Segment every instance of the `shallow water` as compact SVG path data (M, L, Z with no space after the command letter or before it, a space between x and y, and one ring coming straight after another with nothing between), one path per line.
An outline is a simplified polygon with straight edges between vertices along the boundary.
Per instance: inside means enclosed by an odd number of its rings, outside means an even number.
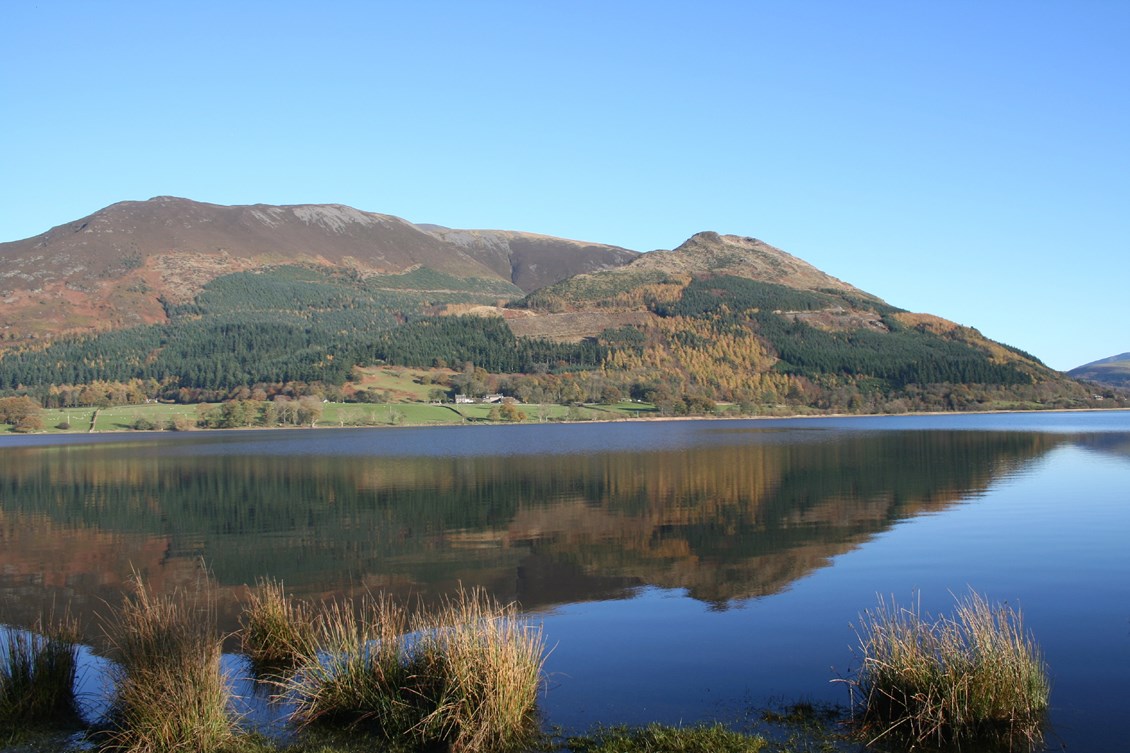
M225 629L234 629L243 584L267 576L284 579L289 589L315 600L375 589L427 600L463 585L482 585L504 600L517 599L547 630L551 684L543 705L547 722L578 728L597 722L736 720L775 700L847 701L845 686L830 681L853 670L854 622L883 595L942 612L970 588L1018 606L1045 653L1053 677L1052 742L1077 750L1117 750L1127 697L1121 682L1130 666L1130 413L1106 412L750 421L625 422L616 424L0 438L0 622L29 625L42 609L65 604L84 621L91 645L100 645L97 615L119 601L134 567L160 592L194 584L207 562Z

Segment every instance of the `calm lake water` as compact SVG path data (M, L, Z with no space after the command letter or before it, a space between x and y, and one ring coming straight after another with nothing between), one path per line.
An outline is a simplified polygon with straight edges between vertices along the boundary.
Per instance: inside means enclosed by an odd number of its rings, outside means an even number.
M970 589L1019 607L1045 653L1053 678L1050 745L1078 751L1124 750L1130 689L1130 412L734 421L628 422L604 424L22 437L0 437L0 623L29 625L42 610L66 605L85 622L91 644L98 645L97 615L119 601L134 568L159 592L193 584L204 561L219 595L224 628L233 630L243 585L265 576L283 579L291 591L316 600L379 590L426 599L478 584L505 600L518 600L544 626L550 645L550 687L543 704L546 722L580 730L594 723L736 721L773 702L848 700L844 685L831 682L856 667L854 623L881 595L942 613Z

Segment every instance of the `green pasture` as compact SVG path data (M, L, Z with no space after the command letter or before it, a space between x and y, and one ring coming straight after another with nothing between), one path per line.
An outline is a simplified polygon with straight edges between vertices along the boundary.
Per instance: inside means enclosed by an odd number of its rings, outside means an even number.
M492 422L491 413L502 408L496 404L437 404L421 402L363 403L326 402L317 426L325 427L427 425L448 425ZM147 404L97 408L83 407L43 410L43 433L75 433L128 431L141 419L164 430L179 417L183 423L193 424L201 414L213 408L216 404L195 404L191 405L151 403ZM623 402L609 405L566 406L555 404L516 404L516 408L525 414L524 423L563 421L621 420L658 415L655 406L643 403ZM0 424L0 433L10 432L11 426Z
M87 407L56 409L45 409L42 415L44 431L48 433L81 433L93 431L117 431L130 430L139 418L144 418L163 428L177 416L183 416L194 422L198 415L198 405L176 405L152 403L143 405L133 405L99 408ZM204 405L206 410L211 405Z

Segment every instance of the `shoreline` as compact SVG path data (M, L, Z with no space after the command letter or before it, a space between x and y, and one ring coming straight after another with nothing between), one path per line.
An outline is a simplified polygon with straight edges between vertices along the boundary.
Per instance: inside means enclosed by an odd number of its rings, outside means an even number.
M965 411L929 411L898 413L796 413L784 415L710 415L682 416L666 415L605 418L534 420L508 422L473 419L466 421L357 425L344 425L329 423L311 426L245 426L225 428L193 428L185 430L159 429L93 429L25 432L0 431L0 438L54 438L58 437L109 436L184 435L242 432L324 430L452 428L595 424L706 421L749 421L892 418L911 417L947 417L987 415L1036 415L1062 413L1105 413L1130 412L1130 407L1095 408L1083 408L1009 409ZM145 406L114 406L125 408ZM417 405L411 402L402 405Z

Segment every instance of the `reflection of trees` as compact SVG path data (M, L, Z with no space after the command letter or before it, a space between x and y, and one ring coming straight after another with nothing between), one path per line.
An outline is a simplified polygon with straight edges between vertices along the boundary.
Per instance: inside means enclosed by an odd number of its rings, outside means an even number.
M713 602L771 594L900 519L940 508L985 488L995 476L1050 449L1059 439L1045 435L1017 434L908 432L879 434L816 444L774 444L647 455L629 497L649 500L644 509L633 509L615 498L584 499L543 509L522 509L506 531L511 542L528 542L533 551L548 552L585 570L662 586L687 588L694 597Z
M185 583L203 557L226 593L265 574L282 579L298 591L317 597L359 587L425 595L481 583L503 598L519 598L527 607L613 595L638 583L687 588L694 597L717 603L772 593L902 518L938 508L983 489L994 477L1043 453L1065 438L1040 434L977 432L878 432L796 443L786 434L750 434L749 443L666 451L547 456L407 458L149 454L128 447L28 448L7 451L0 479L0 619L37 601L73 598L79 611L101 598L114 599L134 566L146 571L159 589Z

